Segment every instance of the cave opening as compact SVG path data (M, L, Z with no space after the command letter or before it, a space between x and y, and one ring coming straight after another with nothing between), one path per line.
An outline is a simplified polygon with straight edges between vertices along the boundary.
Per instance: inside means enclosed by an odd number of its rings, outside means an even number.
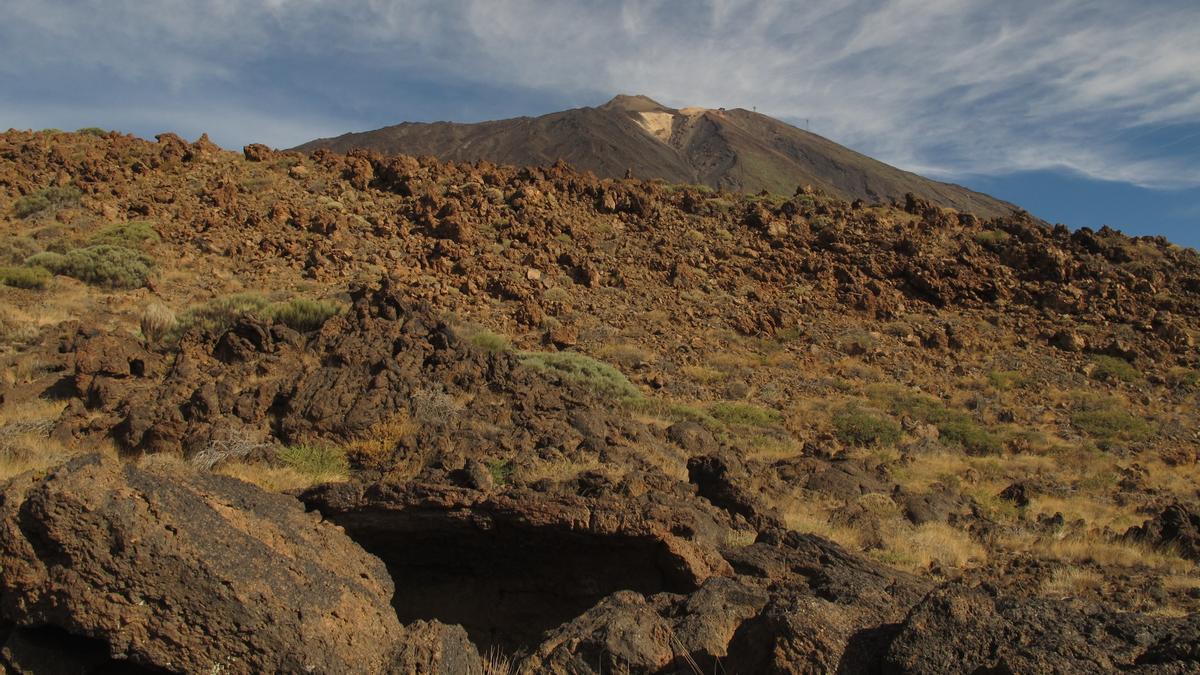
M475 515L465 511L409 509L399 512L330 514L327 518L343 527L347 535L384 562L396 587L392 603L402 623L435 619L448 624L461 624L481 651L494 648L510 654L537 646L543 633L577 617L607 595L620 590L632 590L647 595L663 591L682 592L692 590L670 573L662 543L655 538L587 533Z

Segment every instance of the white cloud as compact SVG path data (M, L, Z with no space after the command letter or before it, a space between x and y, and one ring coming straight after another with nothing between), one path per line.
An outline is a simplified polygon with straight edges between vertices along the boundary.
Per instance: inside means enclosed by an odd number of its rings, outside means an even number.
M811 119L813 130L886 161L942 176L1067 167L1094 177L1158 186L1200 185L1200 161L1185 142L1162 146L1159 156L1148 156L1147 131L1169 132L1200 120L1200 5L1193 1L1017 0L808 0L660 0L534 2L530 0L285 0L101 1L10 0L0 38L0 75L17 78L22 68L90 67L140 86L186 91L203 83L238 83L249 66L271 59L312 58L349 70L368 66L398 75L418 73L430 80L552 92L587 104L615 92L644 93L675 105L744 106L794 121ZM280 125L294 112L265 97L219 124L242 123L244 139L306 133L314 124ZM324 134L340 131L337 120L313 115ZM279 142L284 145L308 139L299 135Z

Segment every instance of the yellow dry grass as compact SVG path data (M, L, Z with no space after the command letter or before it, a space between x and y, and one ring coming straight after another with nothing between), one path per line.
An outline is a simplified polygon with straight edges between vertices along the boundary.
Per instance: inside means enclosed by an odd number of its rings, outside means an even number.
M942 567L960 568L986 561L988 551L967 533L944 523L930 522L913 528L899 527L887 532L884 537L885 546L881 549L869 552L876 558L891 565L914 572L929 570L935 563Z
M1074 567L1064 567L1056 570L1041 584L1040 592L1043 596L1056 599L1063 599L1085 595L1090 592L1099 591L1103 586L1103 576L1093 570Z
M1090 563L1106 567L1146 568L1161 572L1182 575L1195 572L1195 564L1168 551L1157 550L1136 542L1117 540L1108 540L1097 535L1081 537L1062 538L1037 536L1029 534L1015 534L1001 539L999 544L1011 550L1029 553L1045 559L1081 564Z
M290 467L278 467L265 464L242 462L229 462L217 468L215 473L232 477L258 486L270 492L288 492L302 489L315 485L327 482L344 481L346 477L342 474L314 475L302 473Z

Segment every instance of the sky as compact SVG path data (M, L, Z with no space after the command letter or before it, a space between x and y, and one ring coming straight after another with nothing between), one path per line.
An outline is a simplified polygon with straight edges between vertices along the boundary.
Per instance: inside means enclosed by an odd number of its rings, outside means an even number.
M1038 217L1076 227L1110 225L1132 234L1163 235L1182 245L1200 247L1200 1L1178 0L631 0L4 0L0 34L0 129L105 127L149 137L168 130L193 139L203 132L228 149L254 141L285 148L316 138L408 121L479 121L600 104L618 93L645 94L669 106L752 107L904 169L962 184L1019 204Z

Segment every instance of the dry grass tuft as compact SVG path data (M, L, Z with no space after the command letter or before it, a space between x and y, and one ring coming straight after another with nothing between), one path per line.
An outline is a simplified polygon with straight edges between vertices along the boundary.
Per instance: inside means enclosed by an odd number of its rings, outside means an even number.
M224 464L217 469L216 473L232 477L258 486L270 492L289 492L306 488L324 481L320 480L314 476L302 473L288 466L277 467L264 464L235 461Z
M1043 581L1040 591L1043 596L1056 599L1063 599L1082 596L1095 591L1099 591L1103 586L1103 579L1102 575L1092 570L1073 567L1064 567L1058 569L1048 578Z
M871 552L878 559L892 565L915 572L928 570L936 564L942 567L960 568L987 560L987 551L967 533L944 523L931 522L912 528L896 528L884 535L885 546L882 550Z

